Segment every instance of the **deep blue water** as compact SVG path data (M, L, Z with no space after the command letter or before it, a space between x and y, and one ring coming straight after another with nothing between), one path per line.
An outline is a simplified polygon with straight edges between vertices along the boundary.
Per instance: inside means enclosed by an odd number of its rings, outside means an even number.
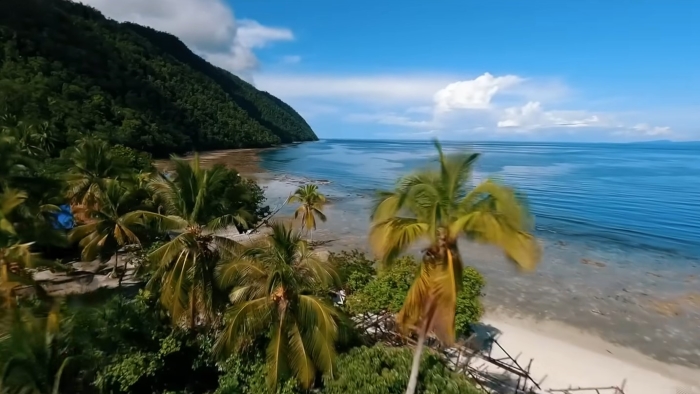
M691 259L700 258L700 143L600 144L534 143L506 143L494 142L460 143L443 142L445 151L471 150L482 154L475 169L474 180L496 177L526 193L541 236L556 239L577 239L596 244L622 248L647 249ZM370 196L377 188L390 188L398 177L435 159L436 152L431 142L336 140L326 140L318 142L299 144L262 153L262 166L268 170L316 180L330 180L329 190L353 195Z

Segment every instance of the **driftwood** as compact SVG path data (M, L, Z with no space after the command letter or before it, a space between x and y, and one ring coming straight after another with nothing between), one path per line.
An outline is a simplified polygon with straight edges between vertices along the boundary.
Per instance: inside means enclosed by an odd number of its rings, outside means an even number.
M624 394L625 381L621 386L555 389L543 390L540 382L535 381L530 372L531 367L534 360L530 359L525 366L505 350L494 335L489 335L485 338L477 338L476 334L472 334L469 338L463 339L453 346L445 349L436 339L431 337L427 338L425 345L442 356L453 371L467 375L483 392L491 394L542 394L547 393L570 394ZM390 346L415 346L416 342L414 338L401 332L398 328L393 314L389 313L363 314L353 318L357 329L368 334L369 339L375 343L383 343ZM497 358L492 356L492 350L495 346L506 356Z

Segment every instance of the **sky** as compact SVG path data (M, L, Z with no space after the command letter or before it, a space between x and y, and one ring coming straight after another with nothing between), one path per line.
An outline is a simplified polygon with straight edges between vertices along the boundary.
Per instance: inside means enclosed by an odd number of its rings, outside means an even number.
M438 0L357 0L353 1L287 0L81 0L114 19L139 23L177 35L194 51L215 65L226 69L286 101L302 114L320 138L477 140L619 142L653 140L700 140L700 0Z

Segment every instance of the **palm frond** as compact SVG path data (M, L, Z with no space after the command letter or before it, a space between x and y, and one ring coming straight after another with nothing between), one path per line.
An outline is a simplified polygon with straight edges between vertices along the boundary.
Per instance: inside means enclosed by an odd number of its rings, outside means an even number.
M283 311L279 320L272 328L272 334L266 352L266 356L268 372L267 380L269 388L274 392L279 381L283 378L289 376L289 366L287 361L288 345L286 327L287 323L285 315Z
M429 236L428 232L429 228L428 224L424 223L412 218L394 217L379 223L374 224L371 228L369 238L370 244L375 254L381 259L386 262L390 261L401 253L405 251L408 247L421 239Z
M307 349L298 326L292 323L290 325L288 354L289 364L294 373L295 377L299 380L303 388L308 389L313 385L315 378L316 372L314 364L311 358L311 354Z

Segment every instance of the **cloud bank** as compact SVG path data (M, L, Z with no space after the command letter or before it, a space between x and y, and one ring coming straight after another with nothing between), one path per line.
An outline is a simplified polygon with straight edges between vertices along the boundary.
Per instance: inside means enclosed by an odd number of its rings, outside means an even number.
M586 110L584 103L571 104L571 89L559 80L510 74L498 75L487 72L468 76L437 74L273 74L257 73L261 65L254 51L278 42L294 41L295 36L291 29L264 25L256 21L236 18L230 6L222 0L82 0L115 20L135 22L174 34L207 60L252 82L254 75L256 86L283 98L309 119L330 119L337 124L366 125L378 136L385 137L393 132L396 136L421 138L429 135L450 138L517 136L524 137L597 133L606 138L632 139L671 138L676 134L668 125L650 125L645 119L625 117L618 113ZM277 64L300 68L302 58L297 55L277 56Z

